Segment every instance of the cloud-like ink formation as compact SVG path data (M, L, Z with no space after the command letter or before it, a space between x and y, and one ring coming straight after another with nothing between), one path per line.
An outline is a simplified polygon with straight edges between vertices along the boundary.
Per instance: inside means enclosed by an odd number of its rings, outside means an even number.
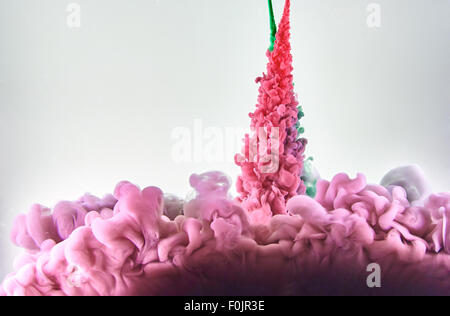
M28 213L17 216L11 235L13 242L26 251L14 261L14 271L6 277L0 287L0 295L288 295L401 294L450 295L450 193L432 194L422 172L416 167L399 168L387 174L380 185L368 184L363 174L353 179L345 174L338 174L330 181L321 179L308 163L303 169L303 155L307 141L298 137L298 120L302 115L293 91L292 68L289 39L289 0L287 2L276 38L274 50L268 52L269 61L267 73L257 80L261 85L257 109L251 115L253 132L264 127L270 135L270 129L278 128L280 135L278 169L270 173L263 172L265 161L239 156L235 158L243 173L236 183L240 195L236 200L228 193L232 182L226 175L218 171L192 175L189 180L196 193L189 201L165 194L157 187L140 188L126 181L118 184L112 194L100 199L88 194L76 201L59 202L53 209L34 204ZM374 292L366 286L367 268L372 262L381 265L384 286ZM247 154L250 145L263 143L258 134L247 138L243 153ZM307 189L300 177L304 168L303 176L312 197L303 195Z
M430 195L422 206L411 205L403 188L398 186L391 190L379 185L368 185L362 174L351 180L346 174L339 174L331 181L319 180L316 200L300 194L287 202L287 214L272 216L266 226L253 221L245 209L227 194L231 184L225 175L219 172L191 176L191 184L197 192L195 198L183 204L184 213L171 220L164 214L165 202L163 192L155 187L140 189L131 183L123 182L116 187L114 195L100 200L88 195L75 202L61 202L51 211L43 207L33 206L28 214L19 216L12 232L17 244L28 250L15 261L14 272L7 276L0 289L2 295L135 295L188 294L208 288L225 291L235 283L247 294L255 292L258 285L270 285L268 292L309 294L304 285L313 285L317 280L311 276L329 277L326 271L348 271L349 266L357 275L364 275L365 267L373 261L382 265L384 278L406 281L408 276L413 276L416 288L422 286L432 293L449 294L450 282L447 276L450 265L450 238L448 223L450 211L450 193ZM267 271L274 271L274 277L267 276Z
M242 175L237 178L237 190L240 194L238 199L246 209L262 222L266 221L274 214L285 214L286 201L298 194L304 194L307 189L300 178L303 168L304 153L307 140L299 137L297 126L300 117L297 98L293 91L292 60L290 40L290 1L287 0L282 19L279 26L273 51L269 49L267 53L269 60L266 73L261 77L257 78L256 82L260 84L258 102L255 112L250 113L253 136L246 135L244 147L241 154L236 155L236 164L241 167ZM276 155L267 161L268 150L261 151L262 144L266 142L265 135L261 135L260 130L264 128L269 136L276 127L279 139L276 148L271 149L276 151ZM267 170L267 165L273 163L273 159L277 160L275 170ZM260 150L252 155L253 146Z

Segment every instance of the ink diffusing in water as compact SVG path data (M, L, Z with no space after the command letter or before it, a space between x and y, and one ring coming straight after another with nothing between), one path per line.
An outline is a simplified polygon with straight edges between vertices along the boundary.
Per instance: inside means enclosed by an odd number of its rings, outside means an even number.
M196 193L190 201L167 196L157 187L140 188L128 182L119 183L112 194L101 199L88 194L76 201L59 202L52 210L40 205L33 205L29 212L16 217L11 236L14 243L27 250L14 261L14 272L8 275L0 286L0 295L316 295L350 294L371 295L375 293L366 285L367 267L374 262L381 267L383 274L383 288L377 290L376 294L403 294L450 295L450 193L432 194L421 170L417 167L403 167L388 173L380 185L369 184L361 173L353 180L345 174L338 174L330 181L321 179L304 154L307 144L299 121L304 115L294 92L290 38L290 1L286 0L283 16L277 30L270 0L271 45L267 52L268 62L267 71L255 81L260 85L257 107L251 114L251 135L245 135L243 151L235 159L242 172L237 181L238 198L230 197L231 180L223 173L216 171L192 176L189 180Z

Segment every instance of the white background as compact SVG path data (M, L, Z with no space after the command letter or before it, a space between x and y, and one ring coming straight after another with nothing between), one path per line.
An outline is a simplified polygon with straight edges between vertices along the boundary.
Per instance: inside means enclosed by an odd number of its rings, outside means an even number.
M155 185L184 197L189 190L188 179L191 173L217 169L226 171L234 180L240 170L231 162L213 163L174 163L171 151L175 142L170 137L174 128L182 126L193 128L194 120L200 119L205 126L246 128L249 123L248 112L253 111L257 96L257 86L253 80L265 70L265 52L270 42L266 0L113 0L77 1L81 6L81 29L67 28L66 2L59 0L0 0L0 279L10 270L15 250L8 239L13 218L35 202L50 206L62 199L75 199L86 192L102 195L111 192L118 181L126 179L142 186ZM378 183L388 169L416 162L424 169L436 191L450 191L450 163L449 159L450 119L450 29L448 0L379 0L382 10L382 28L368 28L366 7L371 1L355 0L293 0L292 25L295 86L306 115L303 121L309 141L306 155L312 155L322 176L328 179L338 172L365 173L369 181ZM278 21L284 0L274 0ZM226 157L232 159L234 152L227 152Z

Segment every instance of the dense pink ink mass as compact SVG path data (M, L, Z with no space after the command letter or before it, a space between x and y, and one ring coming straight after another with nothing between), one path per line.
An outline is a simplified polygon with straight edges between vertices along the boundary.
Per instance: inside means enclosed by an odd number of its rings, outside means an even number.
M12 234L15 242L29 251L15 260L15 272L7 276L1 287L1 293L9 295L140 295L229 293L233 284L242 294L308 294L323 293L319 282L345 275L347 282L360 279L359 287L364 289L367 264L375 262L381 265L385 282L391 281L397 287L413 284L414 294L450 294L450 236L449 232L450 194L446 193L429 196L423 205L415 205L407 200L403 187L386 188L378 185L367 185L364 176L358 175L354 180L343 174L337 175L331 182L320 180L316 199L301 195L291 198L287 204L287 214L273 216L266 225L255 224L244 208L226 194L231 184L226 176L218 172L191 176L191 183L198 193L194 199L172 207L184 210L185 215L179 215L173 221L164 215L171 211L164 206L164 195L157 187L142 189L124 181L117 186L113 197L109 196L101 200L88 195L74 203L62 202L54 208L53 214L43 207L34 206L27 215L21 215L17 221ZM332 291L333 285L328 284L326 291Z
M368 185L365 176L359 173L353 180L345 174L338 174L330 181L317 179L317 193L314 199L305 195L305 187L300 178L306 141L298 138L296 127L299 115L292 80L292 59L289 41L289 0L287 0L274 51L268 53L269 61L267 74L257 80L261 85L257 109L251 116L254 135L247 138L243 153L235 158L242 171L236 185L240 194L236 200L228 194L232 181L220 171L191 176L189 180L196 193L190 201L166 195L157 187L140 188L128 182L119 183L112 194L100 199L88 194L74 202L60 202L52 210L40 205L34 205L27 214L18 215L11 234L12 242L27 250L14 261L14 272L8 275L0 286L0 295L315 295L374 295L378 294L437 295L450 295L450 193L432 194L423 174L417 166L394 169L384 177L381 185ZM258 127L279 128L279 158L276 171L264 173L265 163L257 152L256 160L250 159L251 145L264 143L257 131ZM368 266L374 263L381 265L383 288L372 289L367 286Z
M298 194L304 194L306 189L300 178L303 167L303 155L306 144L306 139L298 139L296 124L298 120L298 102L293 90L292 61L290 38L290 24L289 20L290 6L290 0L286 1L284 13L276 37L274 51L267 50L269 61L266 74L256 80L260 84L258 102L256 111L250 114L251 120L251 128L254 133L251 137L247 135L243 150L241 155L237 155L236 160L237 165L241 167L242 174L237 181L237 190L240 194L239 200L245 209L252 213L257 212L253 216L263 222L267 221L273 214L286 214L286 201ZM251 149L252 145L261 146L262 140L259 133L260 128L265 128L270 136L272 128L278 128L279 137L278 154L275 168L268 167L272 160L268 161L261 156L267 156L265 151L258 151L252 155Z

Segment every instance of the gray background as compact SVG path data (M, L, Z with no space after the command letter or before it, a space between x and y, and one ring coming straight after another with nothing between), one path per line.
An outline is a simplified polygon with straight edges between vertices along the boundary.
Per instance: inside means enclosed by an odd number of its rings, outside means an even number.
M118 181L126 179L143 186L158 185L165 191L184 196L189 189L188 178L191 173L215 169L224 170L234 179L240 170L230 161L219 163L173 163L171 151L174 144L170 134L178 126L192 127L195 119L201 119L205 126L230 126L246 128L257 97L257 86L253 81L265 68L268 43L268 20L265 0L80 0L82 24L81 29L69 29L66 24L66 2L59 0L0 0L0 280L11 268L13 255L17 251L8 240L13 218L35 202L50 206L60 199L74 199L86 192L102 195L112 191ZM307 154L315 157L316 165L324 178L331 178L336 172L365 173L370 182L378 182L388 169L415 162L424 168L436 191L450 191L449 139L450 135L450 44L449 0L379 0L382 10L382 28L368 29L366 7L372 1L354 0L294 0L292 7L293 48L296 90L306 113L304 124L309 144ZM277 19L281 16L282 0L274 0Z

